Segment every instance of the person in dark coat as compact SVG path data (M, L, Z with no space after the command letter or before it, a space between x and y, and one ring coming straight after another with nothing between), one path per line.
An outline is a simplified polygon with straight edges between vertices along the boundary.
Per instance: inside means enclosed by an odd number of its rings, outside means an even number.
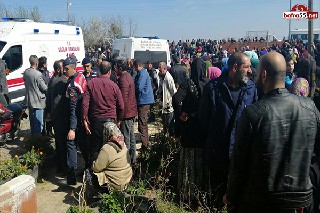
M179 87L180 93L185 95L185 97L181 97L182 101L181 112L177 121L181 126L181 137L180 139L182 147L180 154L178 188L181 193L182 202L192 200L193 203L201 198L195 197L197 189L202 191L204 182L203 183L204 173L203 148L204 139L202 131L201 133L200 123L198 119L198 109L201 96L204 88L209 79L204 76L206 75L205 62L200 58L196 58L191 65L191 77ZM188 194L192 197L187 197Z
M251 71L251 67L250 58L245 54L236 52L229 57L228 64L228 71L223 73L219 78L210 80L205 87L201 98L198 112L201 128L206 132L206 138L204 147L205 153L205 160L210 170L211 176L211 188L206 190L218 190L214 193L218 196L217 203L212 204L219 208L223 206L222 198L225 193L229 167L229 160L232 155L233 149L235 142L235 130L241 113L244 108L257 100L257 93L255 85L250 79Z
M120 126L121 132L123 133L126 146L129 151L131 162L134 165L136 161L136 144L134 132L134 126L135 118L138 114L135 93L135 86L134 81L131 76L126 70L126 62L122 60L118 60L115 67L117 75L119 76L118 81L118 85L121 92L124 103L124 112L123 119Z
M68 86L67 81L67 77L63 73L63 61L54 61L54 73L49 82L48 87L47 96L46 100L47 122L51 122L55 133L56 155L56 164L57 174L66 175L68 171L67 160L67 155L66 140L69 128L69 120L68 118L69 114L67 109L69 108L69 103L65 95Z
M172 76L176 85L176 89L177 88L182 84L188 79L187 73L185 69L181 64L181 61L179 57L178 56L174 56L172 57L173 63L173 65L170 70L170 73Z
M47 86L50 80L50 75L48 70L47 69L47 58L44 56L43 56L39 58L38 70L42 73L42 77L46 84Z
M320 144L316 138L320 131L320 114L312 100L306 97L298 96L289 93L285 87L286 65L284 57L280 54L276 52L270 52L262 57L258 69L258 80L257 85L262 92L263 96L259 101L244 109L239 120L236 135L236 142L234 152L231 160L227 192L223 202L236 206L236 212L242 213L259 212L263 213L286 212L304 212L303 208L308 207L312 200L312 186L309 175L311 161L314 155L318 160L320 155L319 150L314 149Z
M8 103L6 97L9 92L8 91L8 87L6 77L6 69L5 71L6 66L5 61L0 59L0 103L5 107L7 107Z
M86 80L88 81L100 75L100 70L94 69L92 69L92 64L90 58L87 58L87 57L82 60L82 65L84 69L83 75L84 75Z

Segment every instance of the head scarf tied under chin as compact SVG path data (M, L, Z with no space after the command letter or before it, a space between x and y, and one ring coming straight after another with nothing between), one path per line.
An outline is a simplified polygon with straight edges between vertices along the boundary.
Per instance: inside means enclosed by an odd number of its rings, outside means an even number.
M103 133L103 139L104 143L110 142L114 142L115 143L122 149L124 146L124 138L121 132L117 126L117 125L111 122L107 122L104 124Z
M291 93L299 96L303 96L307 97L309 94L309 90L310 92L308 81L304 78L298 78L294 80L291 85L291 91L290 91Z

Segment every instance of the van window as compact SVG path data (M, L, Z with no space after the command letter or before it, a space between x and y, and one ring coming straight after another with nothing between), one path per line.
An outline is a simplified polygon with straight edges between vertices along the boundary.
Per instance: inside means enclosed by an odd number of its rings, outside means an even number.
M137 60L137 59L141 61L142 63L146 64L147 61L151 61L155 69L156 68L157 70L159 62L163 62L161 61L167 62L167 52L165 51L135 51L134 54L134 59Z
M22 47L21 45L17 45L9 48L5 54L4 54L2 59L5 60L6 64L10 71L11 72L21 67L23 62L22 57Z
M6 42L0 41L0 53L6 44Z

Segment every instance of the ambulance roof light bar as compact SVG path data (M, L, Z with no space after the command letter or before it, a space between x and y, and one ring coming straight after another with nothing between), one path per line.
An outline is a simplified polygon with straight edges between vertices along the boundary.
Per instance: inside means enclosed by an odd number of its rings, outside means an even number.
M53 21L52 22L52 23L57 24L71 24L71 21L63 21L55 20Z
M10 21L25 22L34 22L34 21L27 18L17 18L3 17L4 18L0 18L4 21Z
M157 36L152 36L154 37L150 36L146 36L142 38L155 39L159 39L159 37Z

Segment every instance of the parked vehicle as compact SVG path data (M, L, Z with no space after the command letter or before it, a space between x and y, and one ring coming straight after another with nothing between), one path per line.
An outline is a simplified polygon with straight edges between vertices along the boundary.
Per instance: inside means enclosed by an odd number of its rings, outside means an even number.
M18 137L18 132L19 134L21 120L28 117L26 113L25 113L27 106L26 106L21 103L14 103L10 104L5 108L0 102L0 143L4 143L8 141L8 140L12 140Z
M63 24L43 23L34 22L31 20L26 19L4 18L2 22L0 22L0 59L5 60L7 68L7 78L9 90L9 94L8 95L12 102L18 102L23 100L25 94L25 90L23 78L23 72L30 67L29 59L30 55L36 55L40 57L44 56L47 57L48 70L53 72L53 65L54 61L66 58L71 55L75 55L80 62L85 57L84 41L81 28L76 26L71 26ZM78 65L78 69L83 69L80 63Z

